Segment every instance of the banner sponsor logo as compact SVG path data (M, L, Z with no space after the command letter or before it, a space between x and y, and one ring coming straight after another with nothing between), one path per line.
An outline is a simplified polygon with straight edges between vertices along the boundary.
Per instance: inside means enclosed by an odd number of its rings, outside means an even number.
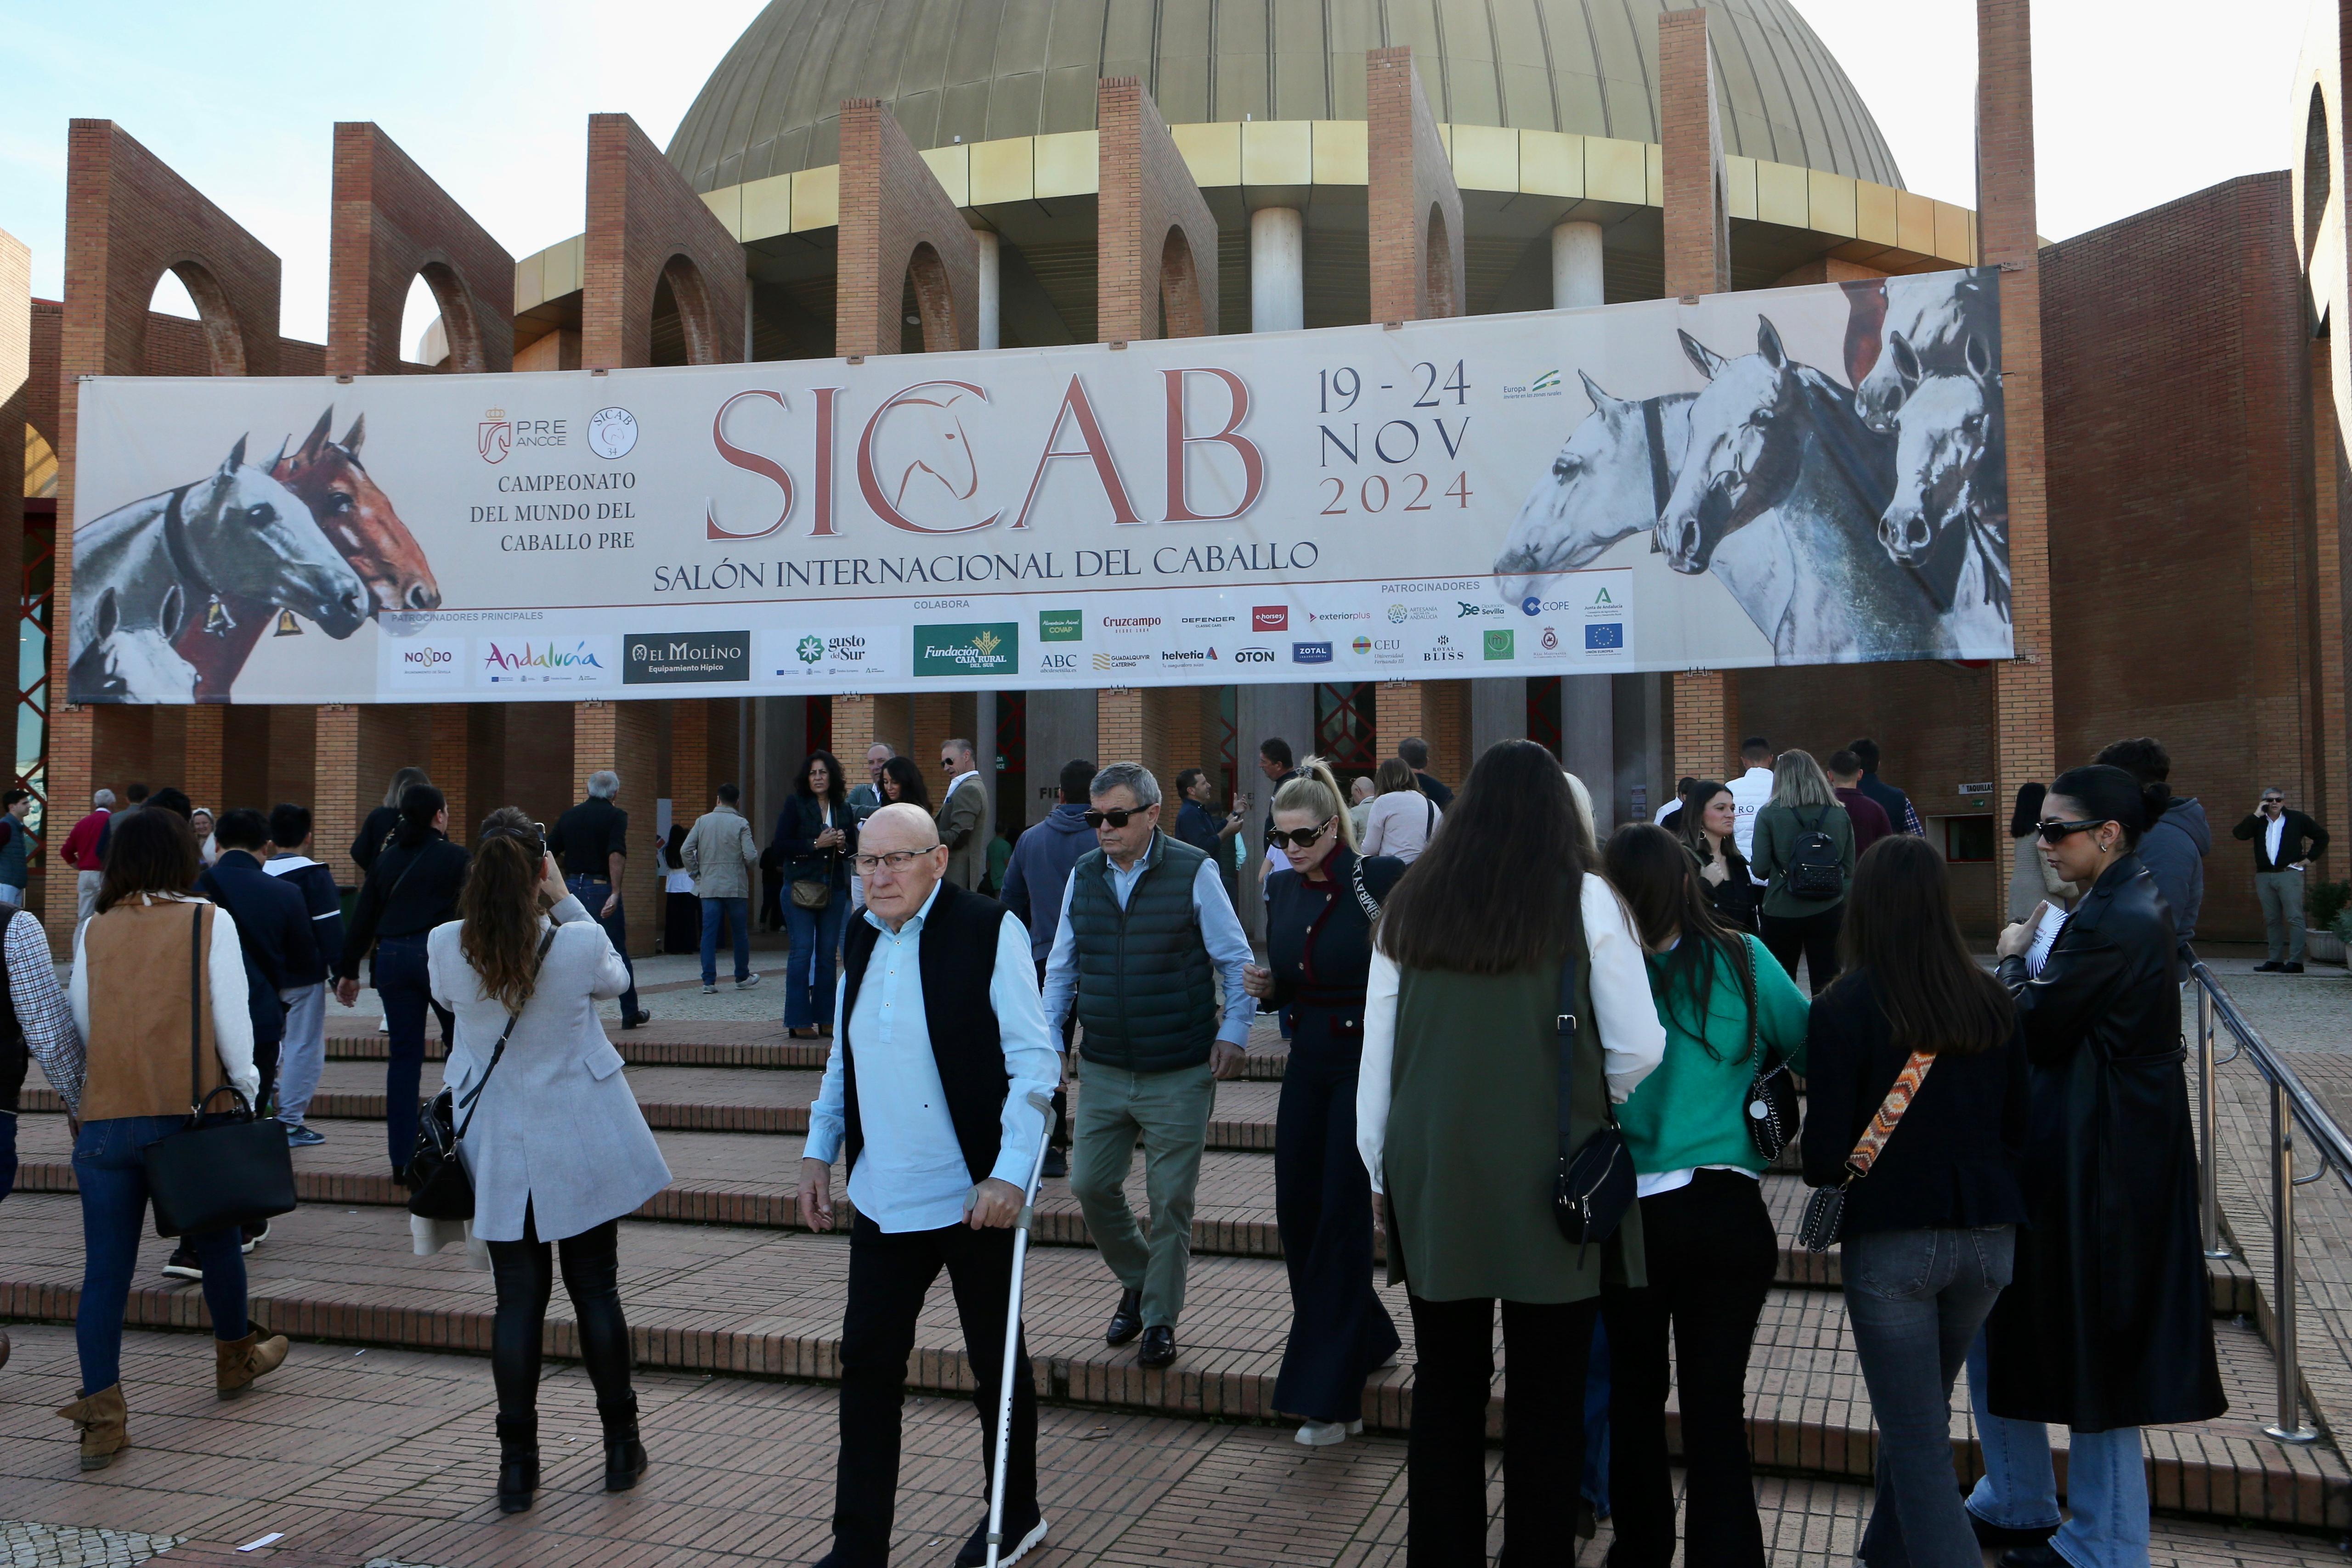
M1284 632L1288 630L1289 611L1286 605L1255 606L1252 612L1252 631L1257 632Z
M1084 611L1076 609L1042 610L1039 613L1039 641L1043 643L1084 641Z
M1037 667L1038 673L1044 674L1075 674L1077 670L1077 655L1072 653L1046 653L1042 655Z
M464 687L467 678L467 652L462 641L417 638L386 638L382 644L384 652L383 674L386 683L397 688L413 689L424 686Z
M1277 654L1274 650L1260 646L1244 646L1234 651L1232 662L1236 664L1257 665L1268 665L1277 662Z
M1488 661L1515 659L1515 632L1511 628L1487 630L1484 634L1484 658Z
M913 674L919 676L1010 674L1018 670L1018 626L1013 622L917 626L914 630L915 661Z
M618 461L635 449L638 434L637 420L627 409L608 405L591 416L587 427L587 442L592 451L601 458Z
M1585 627L1585 647L1591 651L1619 650L1624 646L1622 622L1591 622Z
M1328 642L1300 642L1292 643L1292 662L1303 664L1330 664L1332 657L1332 644Z
M1423 651L1420 660L1424 664L1439 664L1464 662L1468 658L1465 643L1457 641L1449 634L1440 633L1431 645Z
M745 630L713 632L638 633L625 638L623 680L625 685L667 685L713 682L748 682L751 678L751 632Z
M901 672L897 653L904 634L898 627L870 626L814 628L796 632L787 629L757 634L754 680L791 683L819 681L855 691L875 679L895 676Z
M1092 668L1098 673L1113 673L1140 667L1151 662L1152 655L1147 652L1115 653L1097 652L1092 656Z
M1102 618L1101 625L1108 632L1129 634L1138 634L1156 632L1164 622L1160 616L1118 616Z
M611 685L619 659L618 638L547 638L522 637L486 637L476 641L473 662L477 685L502 688L541 686L599 686Z

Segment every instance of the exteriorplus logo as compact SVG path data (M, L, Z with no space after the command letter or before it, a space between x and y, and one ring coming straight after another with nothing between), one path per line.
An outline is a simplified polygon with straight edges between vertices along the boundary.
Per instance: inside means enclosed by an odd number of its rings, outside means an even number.
M1258 632L1283 632L1288 629L1289 610L1286 605L1254 607L1252 612L1252 630Z

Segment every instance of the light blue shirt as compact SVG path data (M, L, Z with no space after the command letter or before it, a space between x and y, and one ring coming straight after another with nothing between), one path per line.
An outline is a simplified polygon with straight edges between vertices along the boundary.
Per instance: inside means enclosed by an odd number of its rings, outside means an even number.
M841 1017L847 976L837 982L835 1040L810 1124L804 1156L833 1164L845 1138L845 1043L856 1040L864 1145L851 1173L847 1195L856 1210L887 1233L929 1230L963 1223L973 1183L951 1120L929 1033L919 965L921 934L939 893L936 887L922 907L895 933L869 908L863 916L879 934L865 969L856 1007L845 1024ZM1061 1076L1057 1039L1045 1029L1026 929L1009 913L1000 924L990 994L1009 1078L993 1177L1024 1189L1034 1165L1049 1103Z
M1214 859L1202 862L1192 887L1192 909L1207 952L1220 971L1224 989L1224 1012L1216 1038L1236 1047L1244 1047L1255 1004L1245 989L1244 969L1253 957L1251 946L1223 887ZM1075 999L1077 985L1075 930L1068 915L1076 881L1075 873L1066 881L1060 919L1049 955L1044 990L1044 1010L1050 1038L1058 1040ZM1162 835L1155 834L1155 843L1125 871L1106 856L1115 897L1123 911Z

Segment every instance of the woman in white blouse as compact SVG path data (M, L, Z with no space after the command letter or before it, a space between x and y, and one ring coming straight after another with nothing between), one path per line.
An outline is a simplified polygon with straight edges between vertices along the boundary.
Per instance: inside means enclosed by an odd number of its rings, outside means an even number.
M1433 800L1422 792L1411 767L1401 758L1391 758L1381 763L1374 776L1375 793L1361 832L1364 855L1389 855L1410 863L1423 852L1444 818Z

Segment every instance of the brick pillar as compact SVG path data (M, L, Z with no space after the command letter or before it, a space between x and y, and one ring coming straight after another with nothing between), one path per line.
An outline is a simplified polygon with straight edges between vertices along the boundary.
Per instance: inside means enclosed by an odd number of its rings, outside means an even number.
M743 783L740 779L713 779L711 761L711 702L707 699L686 699L673 704L670 750L671 795L674 820L690 822L712 804L717 782ZM732 703L726 719L733 720Z
M359 871L348 858L348 849L357 834L363 815L358 810L361 785L358 771L360 709L354 705L326 705L316 709L313 745L313 857L331 868L339 883L354 883Z
M1366 53L1370 287L1372 320L1383 322L1459 316L1465 312L1465 272L1461 195L1408 47L1375 48Z
M1098 85L1097 332L1103 342L1158 339L1163 300L1171 339L1218 333L1217 232L1215 222L1153 100L1135 77L1104 78Z
M877 739L875 698L869 695L836 695L830 699L832 747L835 755L843 759L853 784L865 781L865 756Z
M210 806L215 813L226 808L221 798L224 785L223 750L225 709L217 705L204 705L188 707L185 714L182 787L194 804Z
M2315 788L2312 810L2336 841L2352 844L2352 789L2347 788L2347 768L2352 768L2352 748L2347 745L2346 638L2342 538L2339 530L2341 480L2340 436L2332 386L2331 343L2315 340L2308 350L2312 389L2316 610L2317 743L2312 749L2312 775ZM2341 862L2331 874L2341 874Z
M1996 802L2011 800L2021 783L2055 776L2055 755L2041 305L2036 216L2030 0L1979 0L1978 196L1980 264L2001 267L2002 379L2009 472L2010 552L2014 658L1996 667Z
M1664 296L1689 298L1730 287L1727 213L1725 198L1724 160L1706 10L1697 8L1665 13L1659 17L1659 51L1662 101L1664 251ZM1672 680L1673 766L1659 785L1670 789L1673 779L1686 774L1716 778L1731 753L1738 724L1737 695L1732 675L1720 670L1676 673Z
M940 692L918 692L908 696L912 730L910 757L928 781L934 804L941 802L947 776L938 768L940 744L957 732L950 694Z
M901 306L910 269L927 350L975 349L978 331L978 247L969 225L891 113L877 99L849 99L840 103L835 352L845 357L898 351L902 342Z
M1146 749L1143 692L1138 687L1115 687L1099 690L1097 698L1097 760L1099 767L1118 761L1141 762Z
M656 711L644 702L588 701L573 704L573 800L585 799L588 776L606 768L618 773L622 783L615 803L630 813L631 840L625 866L622 893L628 917L628 945L632 957L652 953L659 918L659 873L653 842L659 741Z
M430 711L427 769L436 787L444 792L450 817L450 838L460 844L470 846L476 836L481 816L507 802L477 798L470 785L470 704L436 704Z
M1375 689L1374 751L1381 758L1396 755L1398 744L1405 737L1417 735L1429 739L1428 720L1433 706L1432 688L1420 682L1391 681L1380 683Z

